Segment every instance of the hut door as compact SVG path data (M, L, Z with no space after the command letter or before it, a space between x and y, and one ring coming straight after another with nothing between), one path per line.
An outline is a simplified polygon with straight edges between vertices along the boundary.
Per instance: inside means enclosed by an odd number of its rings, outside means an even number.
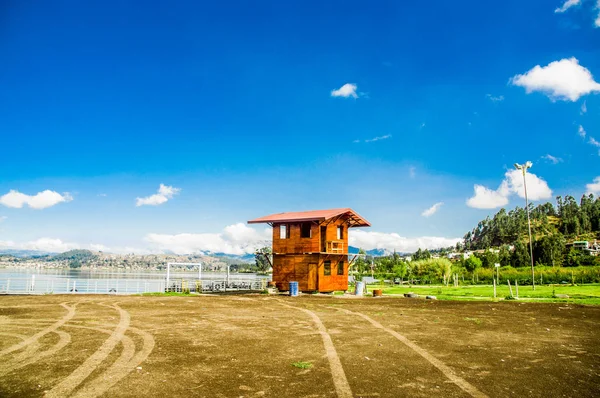
M308 266L308 284L307 282L308 287L307 291L316 291L317 289L317 264L311 262Z
M320 230L321 248L320 252L326 252L326 231L327 227L325 226L321 226Z

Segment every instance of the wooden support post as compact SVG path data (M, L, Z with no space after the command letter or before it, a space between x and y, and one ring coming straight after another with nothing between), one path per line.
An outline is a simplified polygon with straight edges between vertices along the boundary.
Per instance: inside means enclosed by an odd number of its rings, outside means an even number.
M493 282L493 297L495 298L497 297L496 284L496 280L494 277Z
M508 286L510 291L510 296L513 297L514 297L511 285L510 284L510 280L507 279Z
M263 253L264 256L272 269L273 267L272 263L271 261L268 255L269 254L265 254Z
M519 296L518 283L518 280L515 280L516 293L516 297L518 300Z

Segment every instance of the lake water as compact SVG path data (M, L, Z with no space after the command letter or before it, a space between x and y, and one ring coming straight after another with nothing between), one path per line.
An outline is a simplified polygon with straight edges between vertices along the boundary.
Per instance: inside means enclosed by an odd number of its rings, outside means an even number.
M104 294L131 294L157 292L189 290L193 292L206 292L240 290L263 290L271 275L260 275L249 273L231 273L202 271L202 273L176 270L171 270L167 280L167 271L96 270L66 269L20 268L1 268L0 273L0 294L61 294L65 293Z

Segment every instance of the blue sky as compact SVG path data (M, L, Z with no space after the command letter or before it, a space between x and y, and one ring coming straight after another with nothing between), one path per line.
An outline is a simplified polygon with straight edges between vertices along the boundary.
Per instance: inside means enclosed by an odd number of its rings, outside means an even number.
M531 191L536 202L567 194L600 193L600 26L598 0L532 1L331 2L147 2L9 1L0 7L0 247L62 249L81 247L120 251L249 251L268 234L239 223L274 212L351 206L374 225L350 236L358 246L407 250L450 243L500 207L523 206L520 182L511 171L513 162L533 161Z

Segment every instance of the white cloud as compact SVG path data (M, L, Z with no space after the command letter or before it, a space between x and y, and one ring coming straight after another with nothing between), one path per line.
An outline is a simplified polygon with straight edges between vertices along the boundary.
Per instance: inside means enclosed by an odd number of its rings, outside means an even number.
M596 146L594 147L598 148L600 148L600 142L599 142L595 139L592 137L590 137L588 143L591 145ZM600 157L600 149L599 149L598 154Z
M186 254L202 252L224 253L238 255L253 253L256 249L270 244L272 237L272 233L269 227L262 231L258 231L242 223L227 226L222 233L203 233L199 234L189 233L185 233L173 235L152 233L146 235L145 241L156 247L157 249L171 251L178 254Z
M558 157L553 156L549 154L546 155L541 157L549 161L554 164L559 164L557 163L563 162L563 159Z
M136 198L136 206L138 207L144 205L150 205L154 206L162 204L166 202L174 196L180 192L181 188L175 188L171 186L167 186L161 183L159 187L158 193L144 198Z
M365 140L366 143L373 142L381 140L383 140L391 138L393 136L390 134L387 135L374 137L375 138Z
M526 172L527 192L528 200L534 200L548 199L552 198L552 191L549 187L546 181L533 174L534 173ZM525 198L523 175L521 171L514 169L506 172L505 175L509 193L516 193L520 198Z
M416 167L414 166L410 166L409 169L409 177L411 178L415 178L416 174Z
M63 242L61 239L45 238L39 238L39 239L21 244L20 247L22 249L31 250L35 250L53 252L63 252L71 250L80 248L79 244Z
M586 113L587 112L587 108L586 101L584 101L581 107L580 114L582 115Z
M600 27L600 0L597 1L596 9L598 9L598 15L595 21L595 25L596 27Z
M8 248L22 250L31 250L56 253L60 253L71 250L78 249L88 249L97 251L101 250L106 251L109 249L103 245L95 244L83 245L71 242L65 242L60 239L55 238L43 237L38 239L24 242L4 241L0 241L0 248Z
M403 237L396 233L385 233L351 229L349 232L349 245L367 250L378 249L384 249L390 252L394 250L401 252L413 252L419 249L434 249L444 247L454 246L457 242L461 242L463 238L426 237L409 238Z
M99 251L106 252L110 250L109 248L104 245L100 244L90 244L89 247L90 250L95 251Z
M515 169L506 171L504 179L497 190L493 190L483 186L479 185L474 186L475 195L466 201L469 207L483 209L491 209L500 207L508 204L510 195L517 194L520 198L525 198L523 176L521 171ZM526 172L527 192L528 199L532 201L543 199L548 199L552 197L552 191L549 187L546 181L532 173Z
M572 56L572 58L555 61L544 67L538 65L522 75L516 75L509 81L514 85L524 87L527 93L538 91L542 92L549 96L552 100L564 100L577 101L581 96L600 91L600 84L596 82L588 69L580 65L578 60Z
M504 96L502 95L498 96L494 96L490 94L487 94L486 97L490 99L493 102L500 102L504 100Z
M563 13L572 7L580 4L581 2L581 0L566 0L562 6L558 8L556 8L554 12L557 13Z
M421 215L425 217L429 217L436 213L444 203L443 202L440 202L436 203L432 206L421 213Z
M0 197L0 204L1 204L7 207L16 208L21 208L26 205L34 209L42 209L50 207L63 202L69 202L73 200L72 196L68 193L63 193L62 195L54 191L47 190L40 192L35 195L29 195L21 193L15 190L11 190L6 194Z
M15 244L15 242L11 241L0 241L0 248L14 248Z
M586 185L586 194L590 194L590 193L594 194L599 197L600 193L600 175L593 180L593 183L587 184Z
M352 97L356 99L358 98L358 94L356 92L357 88L357 84L347 83L338 89L335 89L331 91L331 96L334 97L343 97L345 98Z
M97 195L100 197L107 197L107 194L105 193L101 193Z
M0 222L2 222L8 218L5 216L0 216Z
M364 143L376 142L376 141L388 139L392 137L392 135L391 134L387 134L389 135L380 136L369 139L364 140ZM359 143L362 141L357 139L352 141L354 142L352 143Z
M587 133L586 132L582 125L580 125L578 129L578 134L583 138L585 138Z
M469 199L468 198L467 204L469 207L481 209L491 209L501 207L508 204L508 198L497 190L495 191L480 185L475 184L474 189L475 195Z

